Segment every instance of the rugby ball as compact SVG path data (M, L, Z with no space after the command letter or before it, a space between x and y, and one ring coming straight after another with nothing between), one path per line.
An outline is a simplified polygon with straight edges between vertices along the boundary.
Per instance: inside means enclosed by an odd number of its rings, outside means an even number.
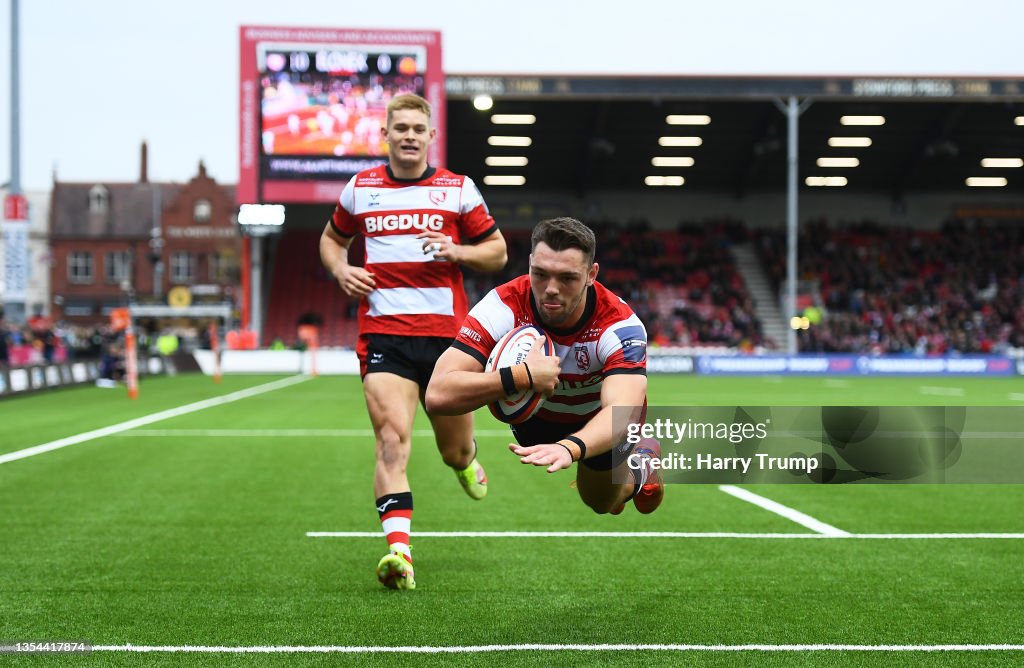
M539 328L530 325L526 325L511 330L498 340L485 365L485 371L493 371L518 364L524 361L537 342L543 337L544 354L554 355L554 345ZM510 424L518 424L524 422L537 413L545 398L543 394L530 390L525 390L514 395L502 398L487 405L490 411L499 421Z

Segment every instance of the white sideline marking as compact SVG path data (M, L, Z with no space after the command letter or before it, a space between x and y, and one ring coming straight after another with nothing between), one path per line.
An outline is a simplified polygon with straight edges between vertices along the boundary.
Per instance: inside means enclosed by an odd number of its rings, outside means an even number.
M733 532L599 532L533 531L456 531L452 532L430 531L416 531L414 537L451 538L687 538L691 539L706 538L751 539L873 539L891 540L936 539L1024 539L1024 533L903 533L881 534L855 534L844 532L837 534L811 533L755 533ZM378 532L307 532L305 536L313 538L382 538L384 533Z
M764 652L963 652L994 651L1024 651L1024 645L1002 644L894 645L816 644L753 644L731 645L671 644L530 644L451 646L187 646L128 645L93 645L92 651L150 653L158 652L169 653L336 653L353 654L374 653L461 654L518 651L618 651L733 652L753 651Z
M1011 393L1007 396L1010 400L1019 401L1024 401L1024 393Z
M794 509L754 493L748 490L731 485L719 485L720 490L737 498L744 500L788 519L816 532L829 536L850 536L849 532L847 532L825 523Z
M964 389L960 388L955 388L935 386L921 386L919 389L920 393L924 395L947 396L953 396L957 397L966 395Z
M0 464L18 460L84 442L116 434L166 419L195 412L203 409L228 403L258 395L309 380L310 376L294 376L228 394L188 404L113 425L16 451L0 455Z
M373 429L134 429L129 432L119 434L120 437L158 437L179 436L202 437L307 437L330 436L353 437L374 437ZM485 436L508 436L511 440L512 436L510 430L474 430L474 435ZM414 430L411 435L422 437L435 435L432 430Z
M922 539L1024 539L1024 533L924 533L920 534L852 534L849 536L853 538L876 539L913 539L917 538Z
M806 533L778 534L770 533L700 532L642 532L558 531L417 531L413 534L418 538L422 537L445 538L826 538L825 534ZM307 532L305 536L315 538L382 538L383 532Z

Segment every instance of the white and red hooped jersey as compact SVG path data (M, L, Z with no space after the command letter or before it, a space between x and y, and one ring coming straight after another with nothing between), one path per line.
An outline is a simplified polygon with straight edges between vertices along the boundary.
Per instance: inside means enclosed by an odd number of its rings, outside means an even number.
M627 304L597 281L588 293L586 310L576 326L567 330L554 329L541 323L532 296L528 274L524 275L492 290L471 310L452 345L472 356L483 364L501 336L519 326L533 325L543 330L555 346L555 352L561 359L561 372L556 390L529 422L536 421L578 424L587 421L600 410L601 383L606 376L621 373L646 374L647 333L641 321Z
M375 275L376 287L359 305L359 334L380 333L408 336L454 337L468 309L460 267L450 262L434 260L432 253L423 254L423 239L415 239L422 231L437 231L449 236L456 244L474 244L498 230L478 189L470 178L444 169L429 168L422 178L415 180L395 179L385 164L357 174L343 189L331 220L332 229L348 239L360 233L365 237L365 269Z

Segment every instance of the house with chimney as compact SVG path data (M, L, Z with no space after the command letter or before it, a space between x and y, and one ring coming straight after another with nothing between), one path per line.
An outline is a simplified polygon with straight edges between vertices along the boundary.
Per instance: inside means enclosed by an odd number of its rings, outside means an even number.
M169 294L179 300L184 293L190 302L234 303L239 294L242 241L236 226L235 186L216 183L200 160L196 175L185 184L149 181L147 146L142 144L138 182L60 182L55 179L51 195L49 235L51 261L50 274L51 296L50 313L54 319L84 326L108 322L110 310L133 303L166 304Z

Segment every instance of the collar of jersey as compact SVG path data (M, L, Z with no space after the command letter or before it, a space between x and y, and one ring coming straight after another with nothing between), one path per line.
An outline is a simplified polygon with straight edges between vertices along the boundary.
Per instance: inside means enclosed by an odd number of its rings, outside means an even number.
M421 176L409 179L397 178L392 171L390 165L386 165L386 172L389 180L400 183L416 183L432 177L436 171L436 168L429 165Z
M566 328L557 328L546 324L541 320L538 309L535 302L532 290L530 292L529 298L531 310L533 314L534 321L545 330L553 334L560 336L565 336L577 333L589 324L596 308L596 289L593 285L588 288L586 296L586 305L584 311L576 325Z

